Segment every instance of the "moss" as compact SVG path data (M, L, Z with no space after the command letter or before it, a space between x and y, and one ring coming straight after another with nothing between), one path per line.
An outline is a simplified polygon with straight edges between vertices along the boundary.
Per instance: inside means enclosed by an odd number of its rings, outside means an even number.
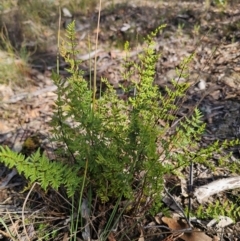
M40 149L41 144L40 143L40 139L39 135L35 134L34 135L27 137L28 138L24 141L23 146L21 152L23 154L26 156L30 156L32 153L36 152L39 147Z

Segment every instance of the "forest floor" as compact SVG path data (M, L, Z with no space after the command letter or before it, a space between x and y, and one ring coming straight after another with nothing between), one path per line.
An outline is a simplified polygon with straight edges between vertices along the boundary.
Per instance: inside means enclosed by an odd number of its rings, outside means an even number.
M85 6L84 10L67 4L60 18L57 4L47 5L38 0L39 5L29 4L24 5L23 1L10 1L11 4L0 5L0 21L1 33L0 38L0 144L9 146L16 151L21 150L27 138L38 133L41 145L50 156L51 150L51 144L49 140L49 122L52 116L52 108L56 99L56 87L51 79L51 72L56 69L58 28L60 19L60 37L64 38L66 24L75 19L78 42L79 56L82 61L80 67L84 72L84 77L88 80L93 79L94 59L97 55L97 78L99 82L102 77L107 78L112 85L117 89L124 80L122 76L125 56L124 45L126 41L130 41L130 50L129 55L131 60L138 61L138 56L145 46L144 39L148 34L162 24L168 24L157 36L155 49L160 56L156 65L155 83L161 88L171 85L171 79L191 83L191 87L187 94L187 101L181 108L179 116L184 115L198 104L207 125L207 131L203 138L206 144L216 140L233 139L239 138L240 133L240 1L235 0L225 5L219 3L207 5L207 1L194 0L190 1L140 1L134 0L121 4L105 0L101 14L100 29L97 29L98 5ZM13 172L4 168L1 174L3 183L0 192L0 210L5 216L12 212L20 213L26 195L20 193L24 179L17 175L10 179ZM178 237L186 241L211 240L240 240L240 213L234 215L234 222L226 227L206 226L211 219L200 220L199 228L208 236L201 237L202 232L190 237L186 235ZM48 202L48 207L53 207L63 199L53 200L37 189L33 198L39 209L43 207L43 203ZM218 201L223 204L230 195L238 208L240 202L238 189L231 192L217 194L210 202ZM178 76L176 68L181 69L182 61L194 53L193 58L188 67L188 76ZM53 218L57 228L64 223L65 215L48 209L48 216ZM201 176L209 180L216 180L221 177L230 175L227 170L221 170L216 174L208 173ZM149 236L146 240L164 240L160 238L153 238L154 234L164 229L160 228L150 232L143 233ZM60 58L60 74L64 77L68 76L65 70L66 64ZM239 147L231 149L233 153L231 161L239 160ZM50 238L47 240L68 240L64 230L57 238ZM21 225L8 221L11 228L15 225L15 231L22 232ZM97 52L95 48L96 32L99 34ZM171 229L172 219L165 222ZM176 201L183 202L182 197L176 197ZM156 218L152 223L157 226L159 223ZM6 235L6 230L2 225L3 235ZM109 237L109 241L115 241L114 237ZM172 235L168 240L176 240ZM28 232L34 236L33 229ZM138 235L138 240L145 240ZM207 239L214 237L220 239ZM6 177L9 180L6 185ZM20 240L24 240L24 234Z

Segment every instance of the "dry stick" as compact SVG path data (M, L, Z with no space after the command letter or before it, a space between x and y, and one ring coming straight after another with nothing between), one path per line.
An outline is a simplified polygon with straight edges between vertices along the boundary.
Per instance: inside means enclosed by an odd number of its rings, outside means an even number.
M100 0L99 1L99 5L98 18L97 27L96 40L95 49L96 53L95 51L94 66L94 78L93 82L94 80L93 87L93 110L95 110L96 88L96 83L97 67L97 54L98 42L98 38L100 26L101 9L101 5L102 1Z
M26 204L28 200L30 195L34 188L36 184L39 184L40 186L40 183L36 182L35 181L31 188L26 197L23 204L22 212L22 216L23 228L25 233L28 240L31 241L30 237L29 237L26 229L25 220L24 212L25 210Z
M8 214L10 221L12 225L12 231L13 229L18 237L19 240L19 236L16 228L15 222L14 224L13 220L11 216L11 213L7 210L6 214L7 213ZM20 221L21 220L16 221L19 223Z
M21 240L20 234L19 236L16 226L16 223L14 223L12 218L9 212L7 211L9 218L12 224L14 230L19 241L20 240ZM20 221L19 219L17 222L17 225ZM13 240L15 241L15 239Z
M182 213L187 222L189 226L190 227L185 230L186 231L192 231L192 226L189 219L188 219L183 210L180 206L175 200L173 196L169 193L166 187L164 187L164 189L167 194L174 202L179 209Z
M59 61L60 63L59 58L59 52L60 40L60 36L61 22L61 10L59 5L59 18L58 27L58 31L57 46L57 66L56 70L58 75L59 75Z
M4 235L4 236L9 238L14 241L17 241L14 237L11 230L10 229L5 223L3 219L3 218L0 217L0 223L3 225L7 232L1 231L0 229L0 234ZM17 230L16 231L14 224L13 226L15 230L16 234L18 237L19 239L19 236ZM12 225L13 223L12 219L8 211L7 212L10 218Z
M240 188L240 176L234 176L236 177L231 177L217 180L210 183L206 185L202 186L201 186L194 191L194 197L196 197L199 203L202 203L208 199L208 197L223 191L227 190Z
M92 56L96 57L96 51L94 51L91 53L91 46L90 37L88 33L88 45L89 53L86 55L88 55L89 67L89 85L91 90L92 88L92 76L91 69L92 71L91 58L91 54L93 53L95 54Z
M13 239L13 237L7 233L1 230L0 229L0 234L2 234L4 236L14 240L15 241L17 240L15 239Z
M191 194L193 190L193 162L191 159L190 165L189 178L188 193L189 194L189 193ZM188 208L187 217L189 221L190 219L190 211L192 207L192 200L191 196L192 195L188 195Z

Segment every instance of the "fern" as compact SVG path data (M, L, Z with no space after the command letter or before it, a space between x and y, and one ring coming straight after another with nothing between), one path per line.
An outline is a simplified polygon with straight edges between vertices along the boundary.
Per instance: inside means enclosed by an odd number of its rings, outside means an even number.
M216 142L206 147L201 147L199 141L205 129L200 112L197 108L192 116L183 118L175 128L171 127L177 117L176 113L189 85L173 82L172 89L166 87L166 94L160 94L158 87L154 84L155 64L159 55L155 53L153 39L159 29L147 38L147 47L139 58L139 63L126 62L125 67L130 63L134 70L124 72L124 76L128 77L129 87L122 87L123 91L127 92L132 88L136 89L134 96L130 96L124 100L119 98L114 89L106 80L101 80L106 84L107 88L100 98L94 101L94 109L93 104L94 94L87 81L83 79L83 74L79 69L78 53L73 21L67 28L67 39L60 48L60 53L68 65L67 71L71 76L63 80L58 74L53 73L52 77L58 89L57 94L56 106L51 124L53 128L52 132L53 140L57 142L59 147L57 151L58 157L56 161L49 161L47 157L40 154L40 150L28 157L13 152L8 148L1 147L0 157L2 161L10 167L15 167L32 182L38 181L45 190L49 187L57 189L62 185L66 187L69 197L83 189L86 194L90 189L104 202L114 199L115 200L123 197L135 203L141 203L142 197L149 197L151 205L150 209L156 212L161 208L161 194L163 190L163 175L171 173L175 173L193 162L213 167L210 160L214 153L220 153L226 148L237 144L238 140L220 143ZM187 74L188 64L192 57L184 59L181 75ZM134 73L138 73L138 78L134 77ZM159 121L166 123L160 126ZM226 160L221 160L221 163L226 163ZM238 169L236 164L233 169ZM133 205L136 209L139 205Z
M225 216L230 218L234 220L235 221L239 220L240 217L239 213L240 211L240 207L232 202L228 200L227 200L223 203L221 203L218 199L216 202L212 203L208 203L208 206L206 207L203 205L199 205L196 210L191 214L196 215L197 218L206 219L213 219L211 218L219 219L220 216Z
M36 152L30 156L26 158L25 156L20 153L16 153L11 150L7 147L0 146L0 159L3 160L6 165L10 168L16 167L19 173L24 175L28 179L29 179L31 183L38 182L41 184L42 188L46 190L50 186L53 188L57 189L63 184L65 184L68 192L69 196L73 195L76 189L76 185L79 181L75 167L71 167L63 164L59 162L52 162L45 156L40 154L40 149Z

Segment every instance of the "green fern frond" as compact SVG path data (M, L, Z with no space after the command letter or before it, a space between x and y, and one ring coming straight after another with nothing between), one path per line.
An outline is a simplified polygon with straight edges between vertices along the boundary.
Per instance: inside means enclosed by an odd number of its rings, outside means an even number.
M70 196L73 195L77 188L79 182L79 178L77 178L77 174L74 168L55 161L51 161L44 155L40 155L40 149L29 157L25 158L25 156L20 153L16 153L11 150L7 147L0 146L0 160L6 165L10 168L15 167L19 173L24 175L32 183L39 182L41 186L45 191L49 187L57 189L63 184L65 184L67 191Z
M225 216L230 218L236 222L240 217L239 213L240 211L240 207L232 202L228 200L227 200L223 203L221 203L218 199L216 202L210 203L207 204L207 208L203 205L199 205L196 210L197 211L194 211L193 215L195 215L199 218L204 219L210 219L214 218L217 219L221 216Z

